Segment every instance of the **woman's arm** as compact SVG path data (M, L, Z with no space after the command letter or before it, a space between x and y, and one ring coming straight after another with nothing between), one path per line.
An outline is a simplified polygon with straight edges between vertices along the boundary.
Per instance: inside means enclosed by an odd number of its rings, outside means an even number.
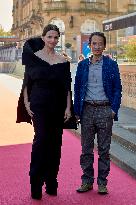
M65 114L64 117L66 123L67 119L68 121L71 116L71 93L72 92L68 91L67 100L67 106L65 112Z
M68 91L67 100L67 109L69 109L70 111L71 105L71 95L70 91Z
M24 103L27 104L28 103L28 99L27 86L25 86L23 93L24 99Z
M27 87L26 85L23 92L24 100L25 107L28 113L32 118L34 113L30 110L30 102L28 100L28 96Z

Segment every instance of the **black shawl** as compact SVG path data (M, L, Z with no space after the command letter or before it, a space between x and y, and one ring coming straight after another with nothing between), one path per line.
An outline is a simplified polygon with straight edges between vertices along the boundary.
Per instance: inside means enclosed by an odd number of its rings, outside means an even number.
M23 45L22 61L22 65L25 65L25 69L23 82L21 91L20 96L18 101L17 112L17 116L16 123L24 122L31 123L32 125L31 118L27 112L26 108L25 107L23 93L25 86L27 86L28 94L28 98L30 95L32 84L32 83L31 79L28 74L30 67L37 63L37 58L34 53L39 50L40 50L44 47L44 43L41 38L32 38L25 42L24 47Z

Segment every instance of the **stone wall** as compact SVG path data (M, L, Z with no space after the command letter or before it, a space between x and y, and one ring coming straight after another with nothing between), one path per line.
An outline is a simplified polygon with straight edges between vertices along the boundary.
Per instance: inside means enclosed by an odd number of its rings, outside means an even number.
M13 74L18 77L23 78L24 73L24 69L25 69L23 65L22 67L21 60L18 61L10 62L0 62L0 73L9 73Z
M13 73L15 69L16 65L15 62L0 62L0 73Z
M123 91L122 94L122 105L128 107L136 109L136 65L119 65L120 73L121 74L122 86Z

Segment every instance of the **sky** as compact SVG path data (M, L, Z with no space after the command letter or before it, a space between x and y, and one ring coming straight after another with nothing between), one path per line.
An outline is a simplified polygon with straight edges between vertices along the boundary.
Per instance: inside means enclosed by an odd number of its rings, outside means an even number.
M12 10L13 0L0 0L0 25L2 25L2 27L5 31L9 31L11 29L13 20L12 17Z

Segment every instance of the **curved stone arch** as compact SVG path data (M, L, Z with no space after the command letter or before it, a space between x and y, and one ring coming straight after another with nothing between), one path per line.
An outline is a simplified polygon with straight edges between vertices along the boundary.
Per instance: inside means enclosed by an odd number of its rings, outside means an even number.
M52 18L49 22L49 23L54 24L57 26L58 26L58 27L60 31L60 39L57 45L57 50L60 51L65 50L65 25L63 20L59 18Z
M93 19L87 19L81 24L80 31L81 35L81 39L79 39L79 42L81 43L77 44L81 46L80 47L78 50L80 50L80 52L84 54L85 57L88 57L89 56L91 51L89 45L88 46L89 35L94 32L99 31L101 30L99 29L100 27L97 21Z
M65 32L65 25L63 20L59 18L53 17L55 18L53 18L48 22L56 25L59 27L60 32Z
M83 22L80 28L81 35L82 34L91 34L91 33L96 31L100 31L99 27L99 23L98 25L97 21L90 19L86 19L84 22L84 24Z

